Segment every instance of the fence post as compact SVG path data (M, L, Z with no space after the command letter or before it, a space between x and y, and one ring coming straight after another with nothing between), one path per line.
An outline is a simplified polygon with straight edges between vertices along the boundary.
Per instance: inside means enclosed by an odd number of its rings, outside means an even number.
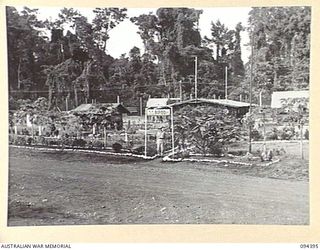
M303 144L303 126L301 122L300 127L300 145L301 155L301 159L304 159Z
M146 107L145 112L145 158L147 155L147 115L148 111L146 110L148 110Z
M104 148L108 147L107 146L107 142L106 133L106 129L104 125Z

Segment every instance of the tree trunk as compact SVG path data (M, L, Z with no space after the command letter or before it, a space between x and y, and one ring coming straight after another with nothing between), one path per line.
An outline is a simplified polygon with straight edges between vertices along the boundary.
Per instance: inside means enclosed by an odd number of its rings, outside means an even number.
M176 97L175 92L176 92L175 89L176 80L175 73L175 68L172 62L171 63L171 74L172 88L173 94L172 92L172 97L174 98Z
M49 84L48 95L48 110L50 110L52 106L52 96L53 92L52 94L53 91L51 86Z
M75 105L77 108L78 104L78 97L76 84L74 84L74 89L75 101Z
M277 84L278 79L276 69L274 72L273 86L275 89L278 85L278 82Z
M17 74L17 87L20 91L21 87L21 81L20 77L21 71L21 58L20 56L19 60Z
M219 62L219 55L220 47L217 43L216 48L216 61Z
M301 155L301 159L304 159L303 144L303 126L304 125L300 124L300 147Z

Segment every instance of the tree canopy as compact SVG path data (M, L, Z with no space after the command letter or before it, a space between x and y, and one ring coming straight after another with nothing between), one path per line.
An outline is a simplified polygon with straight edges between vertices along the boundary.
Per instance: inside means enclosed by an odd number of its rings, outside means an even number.
M73 8L62 8L56 20L39 20L38 15L39 10L26 7L19 11L13 7L6 7L7 25L9 92L11 99L29 99L36 100L39 96L48 98L48 110L57 107L62 110L69 109L86 102L114 102L118 95L126 105L139 105L139 97L145 101L149 97L181 97L185 99L194 94L195 70L195 58L197 58L198 97L207 98L225 98L225 79L228 78L228 97L235 100L248 98L250 67L252 61L254 75L253 78L254 102L258 93L263 90L265 101L269 98L273 90L290 90L309 89L310 39L310 31L311 11L310 7L256 7L251 10L248 16L248 25L239 22L235 27L228 27L213 16L210 24L212 33L204 38L200 34L199 23L203 10L191 8L160 8L154 13L144 14L129 18L126 8L96 8L92 10L93 16L91 21L78 10ZM130 51L125 51L121 58L114 58L108 54L106 47L111 35L111 31L127 18L138 28L138 34L143 42L144 48L133 47ZM248 45L253 47L253 54L245 66L242 60L243 49L242 40L244 32L248 32L251 39Z

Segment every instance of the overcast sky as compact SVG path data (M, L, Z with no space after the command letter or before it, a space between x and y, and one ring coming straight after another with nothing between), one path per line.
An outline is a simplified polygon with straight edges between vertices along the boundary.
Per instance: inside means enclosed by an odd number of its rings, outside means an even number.
M199 26L202 37L206 36L211 37L210 31L211 21L216 22L218 19L230 29L234 29L237 23L241 22L245 26L247 25L249 8L245 7L222 7L218 8L201 8L204 14L200 15ZM117 58L122 54L127 53L134 45L142 49L143 47L140 37L137 33L138 29L137 26L131 23L129 19L125 19L125 21L121 22L117 27L110 31L110 38L107 44L107 53L114 57ZM55 20L58 16L59 11L62 7L57 8L55 7L40 7L38 16L40 20L50 19ZM129 8L127 13L129 17L137 16L141 14L147 14L151 12L155 13L156 9L144 8ZM244 45L248 43L248 36L246 32L242 32L242 58L244 62L248 62L248 57L250 53L250 49ZM94 14L91 9L81 8L75 8L90 20L92 20ZM21 11L22 7L17 9Z

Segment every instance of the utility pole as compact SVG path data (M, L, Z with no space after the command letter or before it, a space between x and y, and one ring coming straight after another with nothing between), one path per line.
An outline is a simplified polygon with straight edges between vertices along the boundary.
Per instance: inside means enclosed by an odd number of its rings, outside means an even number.
M182 82L180 79L179 83L179 87L180 97L180 101L182 101Z
M259 94L259 106L262 107L262 91L260 91Z
M252 151L251 135L252 129L252 109L252 89L253 73L253 69L254 51L254 45L253 47L254 39L254 35L252 30L251 39L251 56L250 73L250 84L249 101L250 104L249 109L249 115L250 119L249 126L249 153L253 152Z
M198 63L198 59L196 55L195 58L195 98L196 100L198 96L197 95L197 70L198 64L197 66Z
M66 106L66 111L68 111L68 97L67 95L65 100Z
M225 70L225 99L228 99L228 95L227 88L228 87L227 83L227 79L228 69L226 65Z
M142 97L139 98L140 102L140 116L144 115L143 114L142 108L143 109Z

